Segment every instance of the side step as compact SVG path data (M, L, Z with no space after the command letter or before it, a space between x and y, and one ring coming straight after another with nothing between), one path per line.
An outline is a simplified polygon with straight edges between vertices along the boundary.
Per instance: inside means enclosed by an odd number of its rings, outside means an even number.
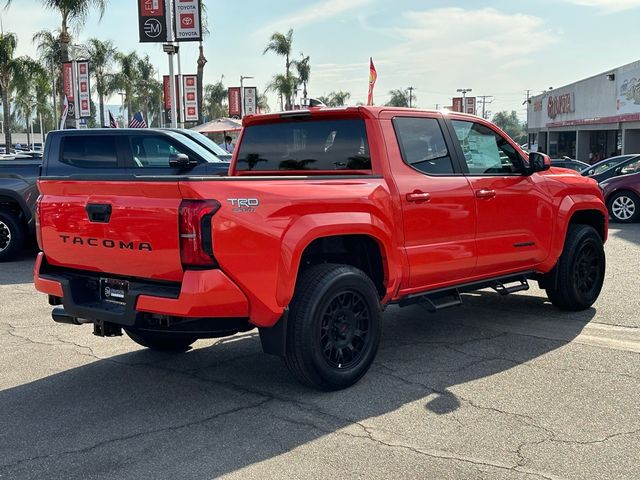
M462 304L461 293L470 292L486 288L491 288L498 293L503 296L520 291L527 291L529 287L526 274L520 274L474 282L451 288L447 288L425 293L413 294L402 299L398 303L402 307L418 303L422 305L429 311L433 313L449 307L458 306Z

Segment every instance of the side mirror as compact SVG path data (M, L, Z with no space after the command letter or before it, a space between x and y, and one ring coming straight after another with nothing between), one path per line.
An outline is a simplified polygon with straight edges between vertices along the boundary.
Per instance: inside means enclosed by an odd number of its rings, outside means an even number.
M187 169L193 168L199 163L195 160L190 159L190 157L185 154L171 154L169 160L169 165L174 168Z
M531 173L540 172L548 170L551 166L551 160L548 155L537 152L531 152L529 155L529 170Z

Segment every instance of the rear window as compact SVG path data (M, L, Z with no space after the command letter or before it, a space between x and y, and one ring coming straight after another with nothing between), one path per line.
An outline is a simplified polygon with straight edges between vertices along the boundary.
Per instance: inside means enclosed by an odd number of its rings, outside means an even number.
M98 135L77 136L71 135L63 139L62 152L60 162L66 164L80 168L117 168L118 164L116 150L115 140L114 136Z
M371 170L371 162L364 121L360 119L343 119L341 120L320 120L296 121L250 126L245 129L237 159L236 170L241 171L317 170Z

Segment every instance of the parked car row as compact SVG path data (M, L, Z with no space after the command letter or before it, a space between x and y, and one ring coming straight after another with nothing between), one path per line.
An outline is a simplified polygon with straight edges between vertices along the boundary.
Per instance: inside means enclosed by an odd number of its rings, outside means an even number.
M567 157L552 160L552 166L566 168L579 172L583 176L592 178L598 182L603 193L612 220L621 223L630 223L640 220L640 154L627 154L613 157L600 161L592 165Z

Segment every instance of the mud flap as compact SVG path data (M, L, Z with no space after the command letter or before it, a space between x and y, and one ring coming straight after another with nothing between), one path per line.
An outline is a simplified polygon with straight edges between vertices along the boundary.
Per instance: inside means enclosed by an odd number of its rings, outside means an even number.
M274 326L270 327L259 327L260 338L263 350L264 353L283 357L286 353L286 343L287 333L288 315L289 311L288 308L284 311L282 316Z

